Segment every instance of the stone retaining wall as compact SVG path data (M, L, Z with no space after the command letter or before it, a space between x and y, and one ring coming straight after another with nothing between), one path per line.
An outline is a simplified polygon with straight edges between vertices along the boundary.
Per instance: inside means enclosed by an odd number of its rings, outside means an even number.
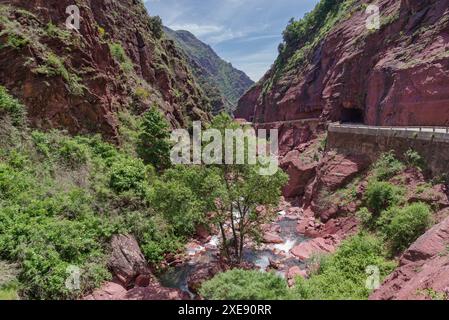
M365 154L374 162L380 154L392 150L394 151L398 158L403 159L403 155L407 150L412 149L419 153L425 161L429 170L433 176L449 175L449 134L441 132L406 130L402 128L368 127L356 127L341 125L334 125L330 124L328 128L328 136L327 149L335 149L340 152L360 154Z

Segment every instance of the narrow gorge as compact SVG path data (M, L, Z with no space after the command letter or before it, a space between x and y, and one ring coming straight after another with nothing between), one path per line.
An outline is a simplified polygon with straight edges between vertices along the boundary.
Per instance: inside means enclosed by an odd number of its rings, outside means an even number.
M320 0L303 18L290 20L283 32L274 63L257 83L240 69L248 59L240 58L235 65L220 57L218 51L231 55L241 50L245 28L232 32L231 27L185 23L193 32L176 29L172 20L182 15L180 6L173 7L169 25L152 11L156 2L135 0L0 0L0 300L449 300L449 28L449 0ZM216 162L195 162L195 140L189 141L198 126L206 131L197 144L200 149L230 131L268 130L269 134L254 140L279 144L275 159L280 169L271 175L259 174L265 163L250 163L249 151L242 163L232 162L252 147L252 135L231 141L231 164L227 152L212 152ZM173 149L179 144L188 145L185 164L173 163ZM68 28L68 13L74 5L79 11L79 28ZM255 48L259 39L278 39L269 32L252 36L246 46ZM189 140L175 141L173 137L183 129ZM218 41L235 41L226 52ZM212 45L205 43L207 32L213 33ZM246 11L231 11L236 20ZM267 54L249 54L252 60ZM246 67L259 66L260 62L252 61ZM225 139L215 144L226 149ZM259 153L269 149L264 143Z

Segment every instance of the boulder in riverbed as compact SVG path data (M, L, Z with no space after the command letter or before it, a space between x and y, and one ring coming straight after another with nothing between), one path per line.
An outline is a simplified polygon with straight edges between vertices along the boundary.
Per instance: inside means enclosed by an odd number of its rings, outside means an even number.
M112 252L108 265L114 275L117 279L125 288L129 288L133 287L136 279L139 275L150 275L151 272L146 260L141 251L137 242L133 236L129 235L114 235L111 242Z
M298 258L302 260L306 260L310 258L314 255L317 254L330 253L335 251L335 247L331 240L322 238L316 238L303 242L291 249L291 253Z

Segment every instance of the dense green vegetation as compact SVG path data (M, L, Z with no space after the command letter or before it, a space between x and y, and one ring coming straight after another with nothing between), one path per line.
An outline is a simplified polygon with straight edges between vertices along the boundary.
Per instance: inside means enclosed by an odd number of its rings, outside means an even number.
M390 182L408 166L409 168L413 167L419 170L423 168L423 161L419 154L412 150L409 150L403 155L406 160L407 166L400 161L390 152L382 155L377 162L373 165L365 194L363 200L365 206L360 209L357 214L365 228L373 232L385 242L389 255L393 256L403 251L421 235L425 232L432 222L432 210L428 205L419 202L415 203L407 204L404 198L406 191L406 186L401 183L401 179L397 179L396 184Z
M264 204L268 207L276 205L287 176L280 171L273 177L256 174L257 166L245 165L213 166L171 166L167 159L169 148L169 128L162 115L153 107L140 119L134 119L126 134L135 138L128 138L123 149L105 142L100 136L71 136L56 130L45 132L30 129L25 125L24 107L0 86L0 261L17 262L21 268L16 280L1 286L1 295L12 297L17 290L21 297L36 299L57 299L78 298L112 277L107 267L108 245L113 234L134 234L146 258L155 265L163 259L166 253L178 251L200 223L207 226L212 224L223 225L236 205L241 206L241 223L235 241L240 245L248 236L257 237L262 216L254 212L257 205ZM70 266L81 268L81 290L68 290L65 284ZM223 130L234 125L231 117L223 115L216 118L212 125ZM241 256L241 247L229 251L230 242L225 241L225 250L238 260ZM205 214L212 211L220 212L210 218Z
M431 224L432 221L430 208L425 203L414 203L402 208L394 207L383 212L378 222L378 227L383 238L390 244L392 253L394 254L403 251L415 241L419 236L423 234Z
M344 242L339 248L335 254L327 257L323 257L316 272L312 274L308 280L298 278L296 285L293 290L295 299L336 299L340 300L349 299L366 299L371 291L366 285L368 275L366 271L368 266L374 266L379 268L379 272L380 280L390 273L395 268L395 263L390 262L386 259L383 244L380 240L373 236L362 233L351 238Z
M18 115L24 110L1 86L0 97L2 110L8 110L8 114L2 114L1 128L0 175L0 259L17 262L22 266L18 278L21 296L32 298L75 298L96 287L111 276L106 268L107 246L112 235L119 233L131 233L135 235L150 261L161 261L164 253L177 250L182 243L182 235L177 234L161 213L157 213L150 204L152 187L157 179L153 167L105 142L99 136L85 137L70 137L59 131L42 132L13 127ZM66 289L67 268L72 264L82 269L81 291L70 291Z
M265 273L258 271L248 271L237 269L219 274L211 280L203 284L200 291L201 295L210 300L278 300L285 299L289 294L285 280L281 278L273 273Z

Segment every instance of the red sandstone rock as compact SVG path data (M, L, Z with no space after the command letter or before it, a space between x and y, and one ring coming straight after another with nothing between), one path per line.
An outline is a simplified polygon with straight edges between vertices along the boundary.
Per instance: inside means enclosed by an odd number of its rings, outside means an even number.
M293 279L294 279L298 276L305 278L307 277L307 271L303 270L298 266L294 266L289 268L286 275L288 280Z
M333 252L335 249L334 245L329 241L323 238L316 238L299 244L292 249L291 252L293 255L302 260L306 260L312 257L313 255Z
M360 121L374 125L446 125L449 121L449 106L447 102L449 95L449 56L445 54L447 50L448 10L448 0L401 0L378 0L378 4L384 17L398 17L382 27L379 31L367 34L366 25L366 13L362 10L354 10L348 19L339 22L316 48L309 59L297 68L285 73L275 69L279 67L275 64L259 83L240 99L236 113L239 117L254 118L261 122L268 122L317 117L333 120ZM413 41L406 41L413 35ZM269 86L269 90L261 90Z
M446 186L440 184L432 187L432 188L425 190L420 193L416 193L416 187L411 193L407 201L410 203L417 202L423 202L433 206L438 209L442 209L448 207L449 207L449 198L447 192Z
M83 298L83 300L122 300L125 298L127 291L124 287L116 283L110 282L106 282L101 288L97 289L91 294Z
M204 282L214 277L218 273L222 271L222 269L220 265L216 263L204 263L206 264L196 265L194 270L190 274L188 280L188 285L190 292L197 293L203 282Z
M198 225L196 228L196 230L195 235L198 240L204 243L209 241L211 237L210 233L206 226L202 225Z
M44 36L44 32L50 22L65 31L67 1L53 0L39 1L17 0L4 0L1 5L10 5L18 10L13 14L2 13L23 28L27 26L36 34L43 34L26 45L18 49L5 47L0 52L0 82L27 107L27 112L31 125L40 128L62 128L73 134L86 133L99 133L113 141L118 141L118 125L117 112L132 105L135 111L139 114L147 109L149 105L157 104L174 126L185 126L189 118L195 120L206 120L210 118L204 110L204 98L180 53L172 41L164 38L156 39L148 23L148 15L140 1L131 0L111 1L93 1L81 0L76 3L80 7L82 19L79 32L71 32L69 41L61 38ZM100 33L98 25L105 30L109 43L120 43L133 64L136 82L140 89L148 90L148 97L138 98L134 93L136 86L131 86L119 63L111 54L111 50ZM64 67L72 79L68 81L64 76L56 74L48 76L38 73L35 69L46 64L46 56L51 51L64 62ZM83 93L75 93L71 88L76 78L79 78L79 87L83 86Z
M438 295L443 298L448 298L449 278L449 254L448 250L449 236L449 218L446 219L432 228L423 235L405 251L400 260L400 266L389 276L385 280L381 287L370 296L371 300L383 299L393 299L397 300L414 299L429 299L433 296Z
M269 244L280 244L284 242L282 238L277 234L272 233L268 232L263 235L263 242Z
M136 278L140 275L149 275L150 271L149 267L141 251L137 242L132 235L114 235L111 242L112 252L108 265L115 276L126 288L133 286Z
M314 176L317 163L302 163L300 156L300 152L296 150L293 150L286 155L281 161L280 165L283 170L289 175L289 181L287 185L283 188L283 195L287 198L291 198L299 196L302 196L304 192L307 185Z
M316 176L312 184L308 187L307 194L304 201L311 204L311 207L315 214L320 217L322 221L327 221L336 216L341 210L339 204L335 203L327 203L327 207L321 203L326 199L322 199L322 194L331 193L350 182L354 177L358 175L369 166L370 162L366 156L360 155L347 155L337 154L333 152L328 152L321 161L318 167ZM356 211L357 207L351 204L351 206L345 209L353 211Z
M318 183L318 190L325 189L329 191L334 191L351 181L353 178L369 166L370 162L368 158L362 155L347 155L327 153L318 169L317 177Z
M153 281L146 287L137 287L130 290L124 295L124 300L189 300L190 296L186 293L178 289L162 287L157 281Z
M150 284L151 280L151 276L147 275L140 275L136 278L135 282L135 286L138 287L148 287Z

